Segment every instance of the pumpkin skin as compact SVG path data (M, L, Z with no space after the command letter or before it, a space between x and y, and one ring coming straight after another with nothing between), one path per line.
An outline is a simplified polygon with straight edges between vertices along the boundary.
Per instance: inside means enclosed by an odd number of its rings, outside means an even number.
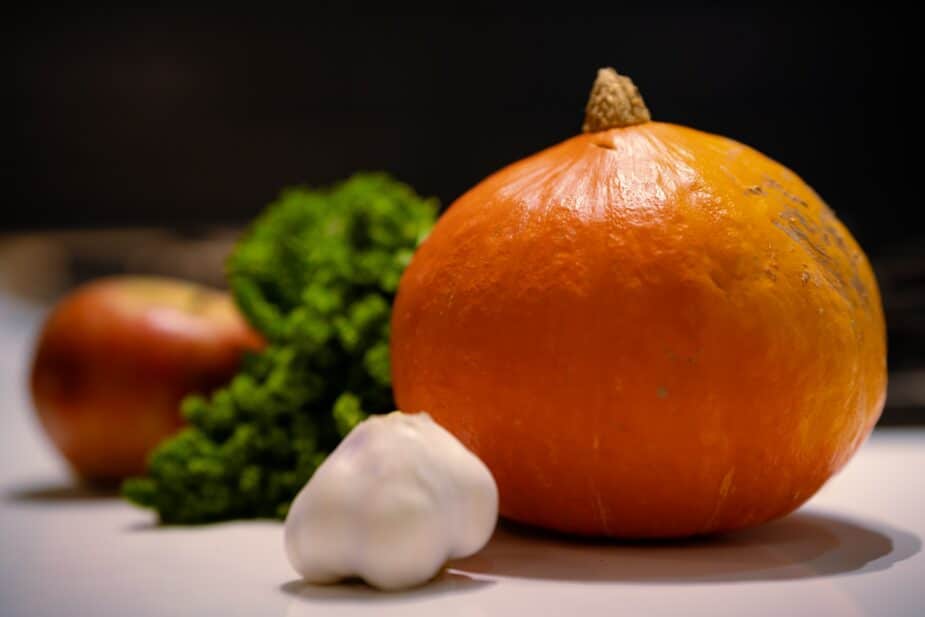
M756 525L791 512L812 496L855 453L883 411L886 384L885 327L876 280L860 247L815 192L787 168L737 142L676 125L648 122L579 135L495 173L454 202L419 249L401 280L392 318L392 367L396 401L404 411L426 410L488 464L499 486L502 514L514 520L568 533L636 538L678 537L727 531Z

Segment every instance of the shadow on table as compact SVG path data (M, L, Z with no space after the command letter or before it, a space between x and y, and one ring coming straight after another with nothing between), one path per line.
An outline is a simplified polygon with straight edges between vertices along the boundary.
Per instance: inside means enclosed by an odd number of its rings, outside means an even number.
M920 552L921 540L916 535L875 522L852 520L827 513L807 511L798 513L757 528L715 537L675 542L621 542L580 539L545 533L504 522L496 531L490 543L477 555L449 563L451 573L481 576L497 576L575 582L690 583L790 580L871 572L885 569Z
M324 602L362 603L375 601L382 610L382 602L396 601L391 611L400 614L406 603L440 595L478 591L496 583L491 577L504 577L565 582L659 584L732 583L750 581L774 581L858 574L883 570L921 551L921 540L914 534L874 522L849 519L827 513L807 511L749 530L715 537L681 541L629 542L584 539L548 533L505 522L500 525L489 544L476 556L451 562L439 578L424 586L403 592L381 593L359 582L316 587L297 579L281 585L280 590L293 597L287 615L300 615Z
M332 585L312 585L300 579L287 582L280 586L281 591L294 597L293 607L301 600L310 603L326 602L375 603L380 606L383 602L396 601L405 602L416 599L424 599L431 596L467 593L493 585L494 581L478 579L463 573L443 571L435 579L424 585L407 590L384 592L372 588L360 581L353 581Z
M89 501L118 498L119 494L118 485L97 485L83 484L76 481L72 484L54 484L20 487L7 492L5 498L10 501L24 503L44 503Z

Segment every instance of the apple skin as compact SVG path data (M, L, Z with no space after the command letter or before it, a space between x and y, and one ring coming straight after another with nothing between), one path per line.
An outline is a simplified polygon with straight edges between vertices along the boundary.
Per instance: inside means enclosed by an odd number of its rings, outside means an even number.
M231 380L245 351L261 349L263 341L246 323L226 293L193 283L166 278L121 276L101 279L79 287L56 305L41 330L31 374L31 392L38 419L54 444L80 478L97 483L112 483L144 471L147 454L161 441L183 425L179 407L184 395L193 392L207 393Z

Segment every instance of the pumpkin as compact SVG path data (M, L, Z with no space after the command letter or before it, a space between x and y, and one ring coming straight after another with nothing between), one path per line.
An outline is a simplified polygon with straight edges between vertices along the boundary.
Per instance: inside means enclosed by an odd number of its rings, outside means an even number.
M745 528L785 515L809 499L857 450L881 414L885 396L885 326L876 281L863 251L819 196L793 172L753 149L726 138L652 120L633 82L610 69L600 70L587 107L583 133L495 173L454 202L414 256L401 281L393 312L391 358L396 401L403 410L426 410L486 462L498 482L502 515L517 521L569 533L636 538L679 537Z

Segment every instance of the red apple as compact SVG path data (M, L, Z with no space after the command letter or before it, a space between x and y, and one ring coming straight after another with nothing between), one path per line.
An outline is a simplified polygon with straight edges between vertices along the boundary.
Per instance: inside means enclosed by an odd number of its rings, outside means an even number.
M244 350L257 350L263 342L239 314L228 294L189 282L155 277L113 277L86 284L63 299L52 311L41 332L31 376L32 398L43 428L79 476L92 481L113 481L143 472L148 451L183 425L178 404L190 392L207 393L228 381L235 373Z

